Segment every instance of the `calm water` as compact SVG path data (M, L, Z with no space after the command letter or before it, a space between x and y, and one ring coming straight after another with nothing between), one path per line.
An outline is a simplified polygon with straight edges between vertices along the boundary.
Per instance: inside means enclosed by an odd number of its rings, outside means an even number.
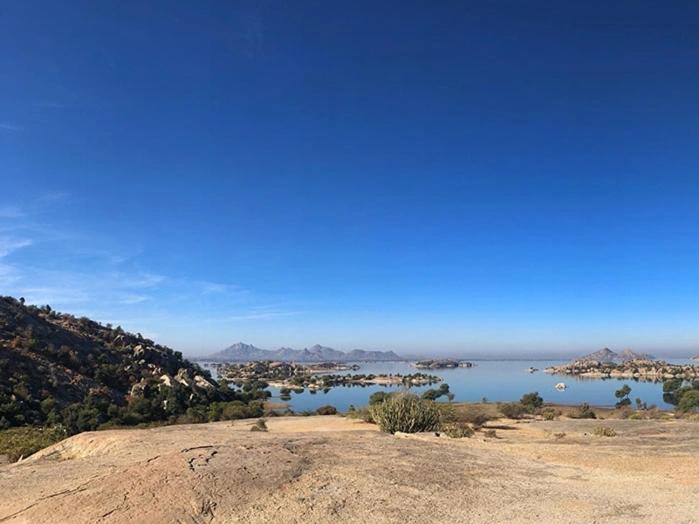
M607 406L615 404L614 392L626 382L632 389L631 398L633 403L638 398L650 405L666 408L673 407L662 400L662 383L636 382L632 380L616 380L579 379L560 375L550 375L543 372L546 367L563 364L567 361L554 360L550 361L474 361L475 367L438 370L417 370L408 362L359 362L361 370L335 373L340 374L362 373L367 374L410 374L420 371L439 376L449 385L455 401L479 401L484 397L491 401L507 401L518 400L524 393L538 391L545 401L563 404L578 404L585 402L599 406ZM400 391L404 386L375 386L332 387L327 393L320 391L312 394L308 389L299 394L293 393L287 404L295 411L314 410L321 406L329 404L344 412L351 405L358 407L366 405L371 394L377 391ZM563 382L568 386L566 391L558 391L553 386L559 382ZM278 388L269 388L273 395L272 400L280 402ZM669 362L691 364L692 360L668 359ZM418 394L431 386L411 387ZM541 370L534 373L527 372L530 366Z

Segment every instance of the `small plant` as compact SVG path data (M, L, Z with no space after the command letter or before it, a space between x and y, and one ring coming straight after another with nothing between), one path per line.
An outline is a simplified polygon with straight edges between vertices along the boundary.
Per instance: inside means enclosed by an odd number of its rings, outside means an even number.
M590 407L588 403L583 403L575 410L569 414L570 417L576 419L596 419L597 417Z
M445 423L440 426L440 431L446 435L451 438L467 438L473 436L474 431L469 425L465 423L455 422Z
M541 414L544 420L549 421L555 420L557 417L561 415L561 413L559 410L549 407L542 409Z
M522 404L514 402L509 403L504 403L499 406L499 410L506 418L515 419L523 418L522 417L526 411Z
M319 415L333 415L337 414L337 410L334 406L330 405L325 405L327 406L322 406L317 409L316 412Z
M425 400L413 394L407 393L399 393L390 396L382 402L369 407L369 411L372 418L377 424L381 430L392 434L396 432L414 433L418 432L433 431L438 428L440 420L440 414L439 410L433 401Z
M356 408L353 410L349 410L346 414L347 418L363 420L364 422L373 423L374 422L370 414L369 409L365 408Z
M267 432L268 430L266 422L266 419L262 418L259 418L251 428L251 431L262 432Z
M564 432L555 432L557 433L553 433L553 437L557 440L563 439L566 435L566 433Z
M616 431L613 428L605 426L599 426L594 428L593 433L596 436L612 437L616 437L617 435Z
M476 406L464 406L459 412L458 417L460 421L471 423L475 428L482 426L487 422L493 417L489 416L484 410Z

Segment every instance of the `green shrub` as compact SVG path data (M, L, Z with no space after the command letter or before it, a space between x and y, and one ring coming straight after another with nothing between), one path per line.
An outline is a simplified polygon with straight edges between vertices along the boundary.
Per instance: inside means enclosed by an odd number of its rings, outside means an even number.
M317 409L316 411L318 415L333 415L337 414L337 410L334 406L330 405L325 405L327 406L322 406Z
M440 431L446 435L451 438L465 438L473 436L474 431L468 424L457 422L452 422L440 425Z
M259 418L251 428L251 431L254 431L267 432L268 430L266 422L267 421L263 418Z
M384 402L387 398L389 398L391 394L386 392L380 391L379 391L370 395L369 400L368 402L370 406Z
M528 413L533 413L539 408L543 405L543 397L539 396L538 392L531 392L523 395L520 401L520 403Z
M439 410L433 401L425 400L413 394L407 393L399 393L390 396L382 402L370 406L369 410L372 418L383 431L391 433L400 432L411 433L436 430L439 426L440 418Z
M683 393L680 398L677 407L678 411L683 413L687 413L695 410L699 405L699 389L691 389Z
M517 419L522 417L526 410L522 404L514 402L509 403L504 403L499 406L499 410L506 418Z

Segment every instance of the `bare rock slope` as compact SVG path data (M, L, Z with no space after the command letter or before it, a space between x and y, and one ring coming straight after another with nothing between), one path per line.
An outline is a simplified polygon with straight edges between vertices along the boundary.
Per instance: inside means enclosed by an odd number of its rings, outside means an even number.
M393 436L377 432L374 426L337 417L271 418L268 433L250 432L253 420L139 430L117 430L80 434L43 451L18 464L0 466L0 522L102 522L106 523L203 522L605 522L652 521L696 522L699 493L699 424L679 421L604 421L620 434L615 438L593 437L591 431L599 422L582 420L514 425L497 431L499 438L449 439L432 435Z

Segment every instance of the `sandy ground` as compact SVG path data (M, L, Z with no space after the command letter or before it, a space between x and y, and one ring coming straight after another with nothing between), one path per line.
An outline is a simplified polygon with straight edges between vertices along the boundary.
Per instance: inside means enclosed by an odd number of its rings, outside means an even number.
M281 522L290 523L337 522L492 522L699 522L699 423L682 421L586 420L503 423L493 439L478 433L474 438L455 440L430 434L394 436L378 432L374 426L358 421L328 416L275 418L268 420L269 432L250 432L251 421L175 426L143 430L118 430L81 434L45 450L20 463L0 466L0 522L31 523ZM592 436L593 428L602 424L615 428L619 436L611 438Z

